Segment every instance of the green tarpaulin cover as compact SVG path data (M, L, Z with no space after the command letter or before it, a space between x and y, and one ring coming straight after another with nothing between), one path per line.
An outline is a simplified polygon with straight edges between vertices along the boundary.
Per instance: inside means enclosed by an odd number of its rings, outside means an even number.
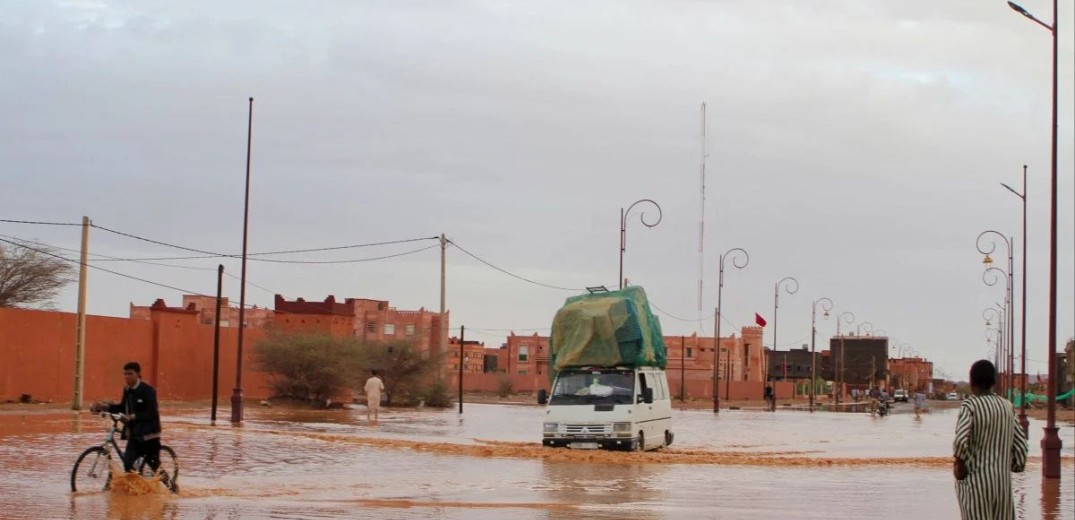
M667 354L659 319L651 313L644 289L638 285L615 291L581 295L568 298L554 317L550 342L550 378L559 371L569 367L590 366L649 366L666 368Z

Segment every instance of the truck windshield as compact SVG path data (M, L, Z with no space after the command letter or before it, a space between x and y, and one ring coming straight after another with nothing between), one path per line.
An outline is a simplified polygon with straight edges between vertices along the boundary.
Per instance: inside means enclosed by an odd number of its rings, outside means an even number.
M587 370L589 371L562 372L558 375L556 381L550 401L550 405L601 404L634 404L634 375L632 371L626 370L615 370L607 371Z

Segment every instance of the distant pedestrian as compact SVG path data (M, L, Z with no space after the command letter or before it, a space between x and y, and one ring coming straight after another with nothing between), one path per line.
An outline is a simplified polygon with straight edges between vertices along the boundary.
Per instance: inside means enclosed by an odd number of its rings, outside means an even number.
M1024 471L1028 452L1027 439L1010 402L992 392L996 377L996 370L993 364L985 359L974 363L970 370L970 384L973 395L962 402L957 422L953 447L954 456L953 467L956 491L962 519L974 519L1007 520L1016 518L1013 498L1011 472L1020 473Z
M926 406L926 395L921 388L917 388L914 397L914 410L916 418L920 416L925 410Z
M377 370L371 370L371 377L367 379L364 389L367 399L367 420L373 422L377 422L379 418L379 414L381 394L385 389L383 382L380 378Z
M767 385L764 390L764 397L766 405L768 411L775 411L775 396L773 387L771 385Z

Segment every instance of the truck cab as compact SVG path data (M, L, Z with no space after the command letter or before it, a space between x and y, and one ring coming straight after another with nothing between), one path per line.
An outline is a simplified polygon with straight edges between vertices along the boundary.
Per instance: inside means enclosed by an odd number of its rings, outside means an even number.
M600 367L589 366L566 368L557 373L551 394L541 390L538 396L539 403L546 406L542 442L544 446L580 449L620 449L638 451L657 449L671 444L674 436L671 430L671 401L665 371L659 368L626 366Z

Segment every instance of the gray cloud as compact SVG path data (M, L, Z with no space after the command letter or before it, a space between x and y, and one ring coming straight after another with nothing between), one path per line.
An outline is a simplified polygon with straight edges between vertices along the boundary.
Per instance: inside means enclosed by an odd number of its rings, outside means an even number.
M631 222L625 271L664 309L682 318L696 318L699 102L708 101L710 141L704 315L716 304L716 254L734 246L750 250L750 266L727 274L723 313L734 323L750 324L754 312L771 313L773 282L795 275L803 288L781 301L780 343L807 337L811 299L825 295L956 373L986 353L980 314L1001 292L982 284L973 238L987 227L1017 233L1019 202L996 183L1017 183L1023 162L1031 166L1029 358L1044 360L1047 234L1049 34L995 2L955 2L692 2L628 3L120 2L13 3L0 10L0 153L3 217L75 221L84 213L105 226L205 249L232 252L239 250L247 96L256 96L251 250L309 247L447 234L464 247L513 272L556 286L615 285L618 208L645 196L661 202L665 221L653 230ZM353 296L391 299L399 307L437 306L437 252L433 250L389 261L316 267L250 264L250 280L291 297ZM546 327L566 292L533 286L494 272L454 250L449 252L449 301L454 323L477 328ZM1072 336L1072 36L1062 33L1060 336ZM96 272L91 282L91 312L123 315L128 301L179 300L173 292ZM203 292L213 291L214 273L143 265L109 265L124 272ZM159 256L169 251L95 231L93 250L114 255ZM0 232L78 248L76 230L2 226ZM668 334L693 333L699 325L664 318ZM405 251L401 246L322 257L355 258ZM253 302L270 303L271 293L251 288ZM1046 17L1046 2L1028 0L1026 7ZM73 310L73 289L58 304ZM186 264L212 268L213 260Z

